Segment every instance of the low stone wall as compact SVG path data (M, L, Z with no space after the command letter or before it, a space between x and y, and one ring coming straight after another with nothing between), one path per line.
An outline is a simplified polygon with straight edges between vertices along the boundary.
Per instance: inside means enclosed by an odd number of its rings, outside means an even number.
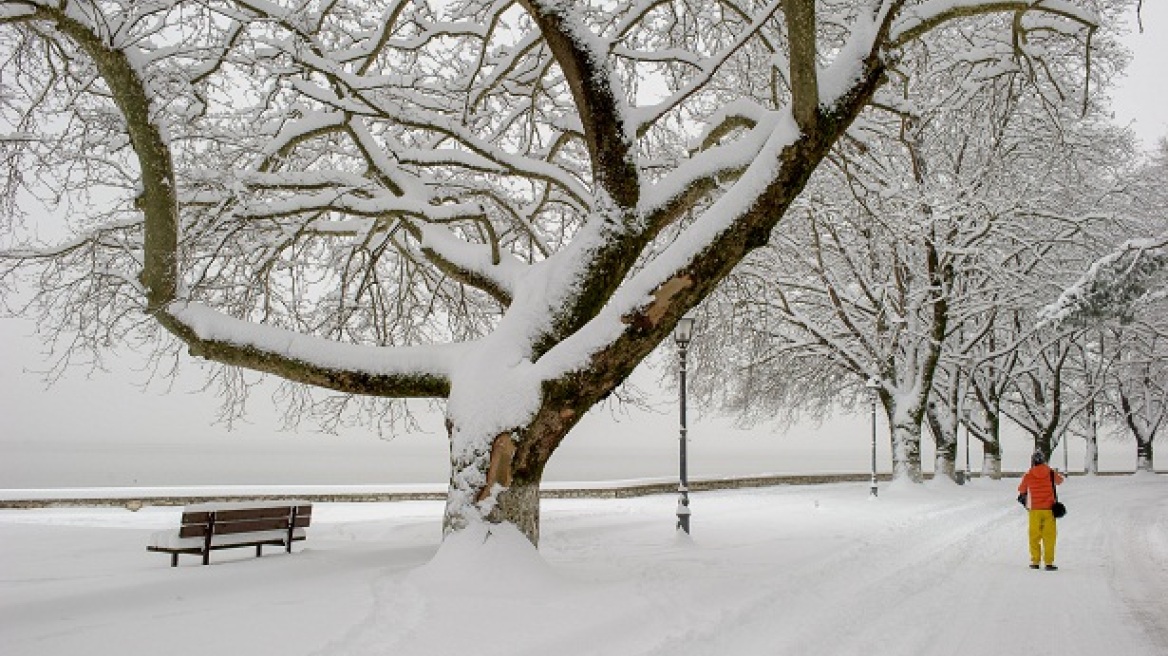
M0 497L0 509L68 507L124 507L135 511L147 506L178 506L212 502L285 500L293 497L319 503L383 502L430 500L446 500L445 490L421 491L390 491L306 493L302 490L292 489L286 494L259 494L249 493L202 495L198 494L170 495L126 495L103 497L99 495L69 497L65 495L40 497L28 493L24 499L10 494ZM790 485L808 485L849 482L869 482L870 474L846 473L842 474L768 475L690 480L689 491L695 492ZM601 483L577 487L561 487L551 483L541 490L541 498L556 499L589 498L628 498L677 492L678 484L675 480L643 483ZM1020 478L1022 472L1003 472L1002 478ZM1097 475L1130 475L1130 472L1101 472ZM879 474L878 482L889 482L889 474Z

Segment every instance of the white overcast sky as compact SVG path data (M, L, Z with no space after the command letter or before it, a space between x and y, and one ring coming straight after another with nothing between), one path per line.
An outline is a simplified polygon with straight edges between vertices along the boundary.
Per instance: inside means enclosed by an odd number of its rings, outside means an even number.
M196 373L185 376L169 393L162 384L139 390L145 375L134 370L134 358L113 357L113 371L88 377L79 370L47 389L39 372L48 366L30 322L0 319L0 488L35 485L35 469L59 469L45 484L133 484L142 472L157 470L160 479L171 475L159 462L196 457L210 463L227 452L224 445L271 438L276 432L273 412L266 398L256 399L251 423L232 433L214 424L216 401L211 395L196 393L201 377ZM727 422L691 415L691 421L705 424L691 427L694 468L709 475L792 470L781 461L800 448L809 467L819 470L862 470L866 465L866 420L828 426L825 430L844 433L853 444L846 456L825 453L840 446L814 439L815 427L796 427L784 440L773 440L773 428L737 432ZM677 418L667 401L657 414L641 414L613 423L605 410L592 414L562 448L573 455L554 458L548 474L575 462L579 469L560 469L559 480L592 478L585 469L596 466L602 478L657 476L672 472ZM1126 39L1134 54L1126 79L1112 94L1117 121L1130 126L1149 148L1168 131L1168 0L1144 0L1142 33L1134 29ZM441 481L444 475L445 449L440 422L427 427L430 435L402 437L395 444L365 443L356 471L351 456L334 466L322 461L335 455L335 444L322 445L322 436L280 437L299 458L318 460L322 480L298 482L390 482ZM129 453L139 456L138 470L97 475L93 471L125 462ZM176 484L229 482L262 483L266 480L234 480L230 471L220 480L174 480ZM254 461L270 464L270 450L257 443L252 450ZM755 459L754 471L733 471L730 460ZM239 477L260 470L249 465L246 455L239 457ZM198 443L202 452L165 450ZM611 457L613 443L622 442L620 459ZM642 373L643 384L654 385L654 376ZM1114 467L1128 468L1127 455ZM397 467L385 480L383 469ZM659 463L648 468L637 461ZM156 479L141 484L163 484Z
M1143 31L1139 32L1133 19L1131 32L1126 40L1134 55L1125 78L1113 94L1113 101L1117 119L1122 123L1129 123L1149 147L1160 138L1168 135L1168 0L1144 0L1142 12Z

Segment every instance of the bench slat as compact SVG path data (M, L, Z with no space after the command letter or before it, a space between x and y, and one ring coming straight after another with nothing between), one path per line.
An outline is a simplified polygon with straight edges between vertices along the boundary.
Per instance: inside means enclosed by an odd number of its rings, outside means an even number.
M279 518L277 519L264 519L228 522L216 521L211 529L214 534L229 534L288 529L288 518ZM180 537L197 537L204 536L209 527L205 524L185 526L180 529Z
M283 546L286 542L286 538L282 536L269 538L249 540L219 544L213 544L209 549L213 551L261 545ZM195 546L170 546L148 545L145 549L152 552L187 554L197 555L202 553L204 549L203 545ZM307 537L301 533L292 537L293 542L305 541Z
M217 521L238 521L250 519L262 519L288 517L291 513L293 506L272 506L255 508L222 510L214 511ZM204 524L208 521L211 511L184 512L181 520L182 524ZM311 505L295 506L298 516L311 516Z
M231 534L272 530L285 530L289 528L289 516L270 519L257 519L241 521L222 521L217 518L212 528L213 534ZM206 535L207 523L187 525L180 528L179 536L183 538L194 537L202 537ZM307 528L310 524L310 517L297 516L296 521L292 525L296 528Z

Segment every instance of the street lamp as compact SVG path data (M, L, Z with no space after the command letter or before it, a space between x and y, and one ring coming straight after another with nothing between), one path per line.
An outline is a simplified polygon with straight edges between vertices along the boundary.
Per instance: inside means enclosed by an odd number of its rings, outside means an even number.
M878 495L876 465L877 461L876 450L876 413L877 391L880 387L880 383L874 378L869 378L865 384L869 394L871 410L871 469L870 492L870 498L875 499Z
M679 319L674 332L674 337L679 349L679 362L680 366L679 385L680 419L679 460L679 478L677 514L677 527L689 535L690 531L690 513L688 493L687 464L687 426L686 422L687 354L688 346L692 338L693 327L695 322L693 317L686 315Z
M971 411L967 408L962 408L963 423L965 427L966 438L965 443L965 471L963 481L966 483L970 482L971 478L970 455L970 442L971 434L969 426Z

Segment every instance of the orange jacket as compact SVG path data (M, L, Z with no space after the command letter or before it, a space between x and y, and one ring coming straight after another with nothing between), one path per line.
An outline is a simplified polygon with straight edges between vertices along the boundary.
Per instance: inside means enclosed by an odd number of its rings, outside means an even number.
M1051 475L1053 471L1055 484L1060 484L1064 481L1064 477L1051 469L1048 465L1044 463L1032 467L1023 477L1018 487L1018 492L1028 492L1028 502L1027 507L1033 510L1048 509L1052 508L1055 501L1055 493L1051 481Z

